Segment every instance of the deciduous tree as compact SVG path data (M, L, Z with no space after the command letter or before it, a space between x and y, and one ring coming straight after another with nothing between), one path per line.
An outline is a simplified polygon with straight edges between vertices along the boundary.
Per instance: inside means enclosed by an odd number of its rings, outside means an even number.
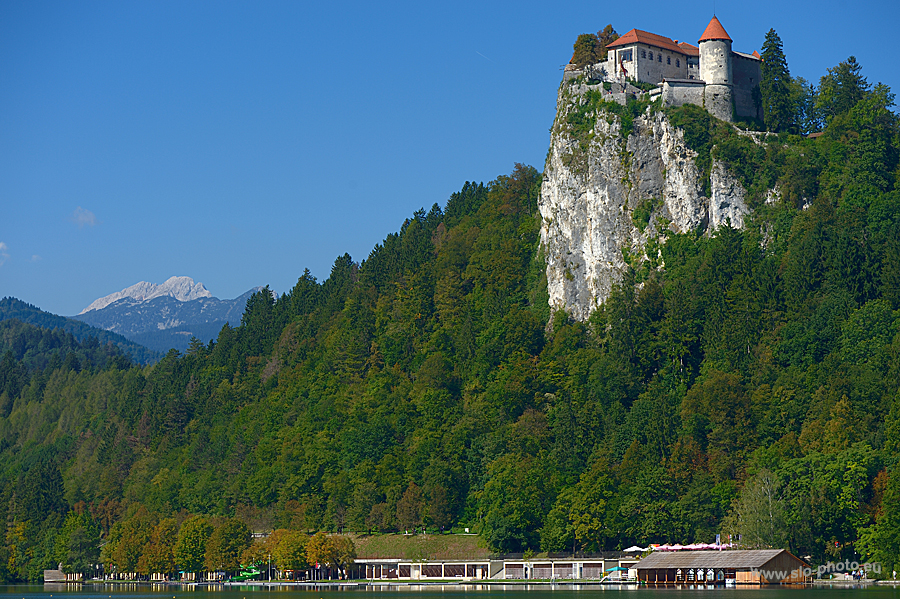
M202 571L205 562L206 544L212 532L212 527L203 516L193 516L184 521L179 530L173 552L176 564L186 572L197 573Z
M774 548L785 548L787 544L785 521L785 506L780 494L780 484L776 476L768 470L762 470L746 483L728 518L723 526L735 539L740 535L740 546L751 549Z
M206 543L205 567L211 571L223 571L227 573L233 573L240 569L240 559L244 551L251 544L251 534L247 525L242 521L236 518L230 518L225 520L217 527L213 531Z

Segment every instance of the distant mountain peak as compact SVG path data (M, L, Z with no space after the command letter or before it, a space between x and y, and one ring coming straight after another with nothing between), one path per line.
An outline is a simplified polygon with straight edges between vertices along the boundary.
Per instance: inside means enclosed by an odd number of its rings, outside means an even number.
M158 297L170 297L183 302L203 298L212 298L211 294L202 283L195 283L192 278L184 276L173 276L161 284L155 284L143 281L119 291L96 300L78 314L84 314L93 310L100 310L117 301L127 298L140 302L151 300Z

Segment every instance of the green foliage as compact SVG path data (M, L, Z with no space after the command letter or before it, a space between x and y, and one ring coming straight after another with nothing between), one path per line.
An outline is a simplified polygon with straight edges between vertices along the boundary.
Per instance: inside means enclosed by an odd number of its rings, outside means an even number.
M130 341L117 334L92 327L82 322L45 312L34 306L11 297L4 297L0 302L0 322L12 319L41 328L50 330L59 329L57 336L67 332L79 342L97 347L113 346L131 359L140 364L150 364L156 362L161 357L159 353Z
M850 56L847 61L841 62L838 66L828 69L827 74L821 78L818 95L815 105L818 112L828 126L836 116L848 113L858 102L864 98L869 89L869 85L865 77L861 75L862 68L854 56Z
M704 186L704 192L708 197L710 193L709 177L711 169L712 130L714 119L705 109L692 104L686 104L680 107L667 109L667 113L673 125L682 130L685 144L697 153L695 161L699 171L699 176Z
M78 573L88 576L95 574L95 567L99 561L100 553L99 549L100 539L100 529L87 513L71 511L67 516L60 532L56 539L56 558L63 566L64 571Z
M579 35L573 47L573 55L570 61L576 68L582 68L606 60L607 56L606 46L615 41L619 37L611 25L607 25L604 29L595 34L588 33Z
M795 117L796 112L792 94L792 81L784 54L781 40L773 28L766 34L762 49L762 55L760 88L764 122L769 131L780 132L792 131L796 128Z
M181 524L173 548L173 557L177 566L187 572L196 573L202 571L205 561L206 544L212 532L212 527L203 516L193 516Z
M596 34L602 48L601 60L605 60L607 57L607 52L606 47L610 44L614 42L619 38L619 34L614 29L610 23Z
M581 68L601 61L602 50L599 40L595 34L580 34L573 47L573 55L570 61L577 68Z
M599 90L587 90L580 102L572 107L566 116L565 121L568 126L568 134L574 139L578 141L581 154L587 151L588 145L594 136L592 132L597 118L604 116L611 122L614 115L618 116L620 125L620 134L625 141L633 130L633 122L636 117L644 113L651 104L649 99L636 100L631 99L624 106L610 100Z
M308 541L308 537L300 531L285 530L278 536L278 540L272 549L272 555L279 570L301 570L308 567L307 552L306 548Z
M604 107L608 113L619 115L621 125L620 134L625 141L633 131L634 119L643 114L651 104L649 98L645 98L640 100L629 99L624 106L615 102L606 102Z
M732 512L723 524L731 538L739 538L741 547L752 549L777 548L787 548L787 533L785 515L785 506L780 491L780 482L771 471L763 469L745 484Z
M600 551L614 534L610 527L610 502L614 493L614 486L605 464L597 464L585 471L576 485L566 488L560 492L553 507L547 515L545 525L541 533L541 549L551 551L565 550L567 545L579 546L584 550Z
M821 115L815 106L818 92L815 86L801 77L793 77L791 81L791 87L792 101L795 108L795 119L799 134L807 135L820 131L824 125Z
M632 212L632 221L636 228L638 228L642 234L649 224L652 214L662 203L661 201L654 198L647 198L640 203Z
M141 558L153 532L155 524L153 515L143 505L139 505L130 516L116 523L110 533L109 541L104 550L104 561L112 565L116 571L124 573L132 573L139 572Z
M213 530L206 543L205 560L205 568L209 571L221 571L233 573L239 570L241 565L241 557L245 549L251 545L251 532L245 522L235 518L230 518L225 520Z
M162 573L173 575L178 572L174 551L178 538L179 528L175 519L170 517L161 519L155 526L151 534L149 544L145 547L139 563L138 570L143 574Z

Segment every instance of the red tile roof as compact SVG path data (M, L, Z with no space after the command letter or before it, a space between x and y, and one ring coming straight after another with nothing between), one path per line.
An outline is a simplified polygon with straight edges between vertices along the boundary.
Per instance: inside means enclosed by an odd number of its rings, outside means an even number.
M612 43L607 45L607 48L617 48L631 45L639 43L659 48L681 54L692 55L670 38L636 29L632 29Z
M723 40L732 41L717 18L714 15L713 17L700 39L700 42L711 40Z
M692 56L699 56L699 48L691 44L685 42L681 42L677 44L682 51L685 55Z

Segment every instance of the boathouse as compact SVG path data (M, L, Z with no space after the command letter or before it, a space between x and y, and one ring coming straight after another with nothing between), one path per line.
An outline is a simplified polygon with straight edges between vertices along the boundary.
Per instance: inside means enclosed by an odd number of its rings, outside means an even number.
M732 580L735 584L794 584L807 582L809 578L808 564L784 549L764 550L692 551L655 552L643 559L634 566L639 580L651 584L697 583L706 584L725 583Z

